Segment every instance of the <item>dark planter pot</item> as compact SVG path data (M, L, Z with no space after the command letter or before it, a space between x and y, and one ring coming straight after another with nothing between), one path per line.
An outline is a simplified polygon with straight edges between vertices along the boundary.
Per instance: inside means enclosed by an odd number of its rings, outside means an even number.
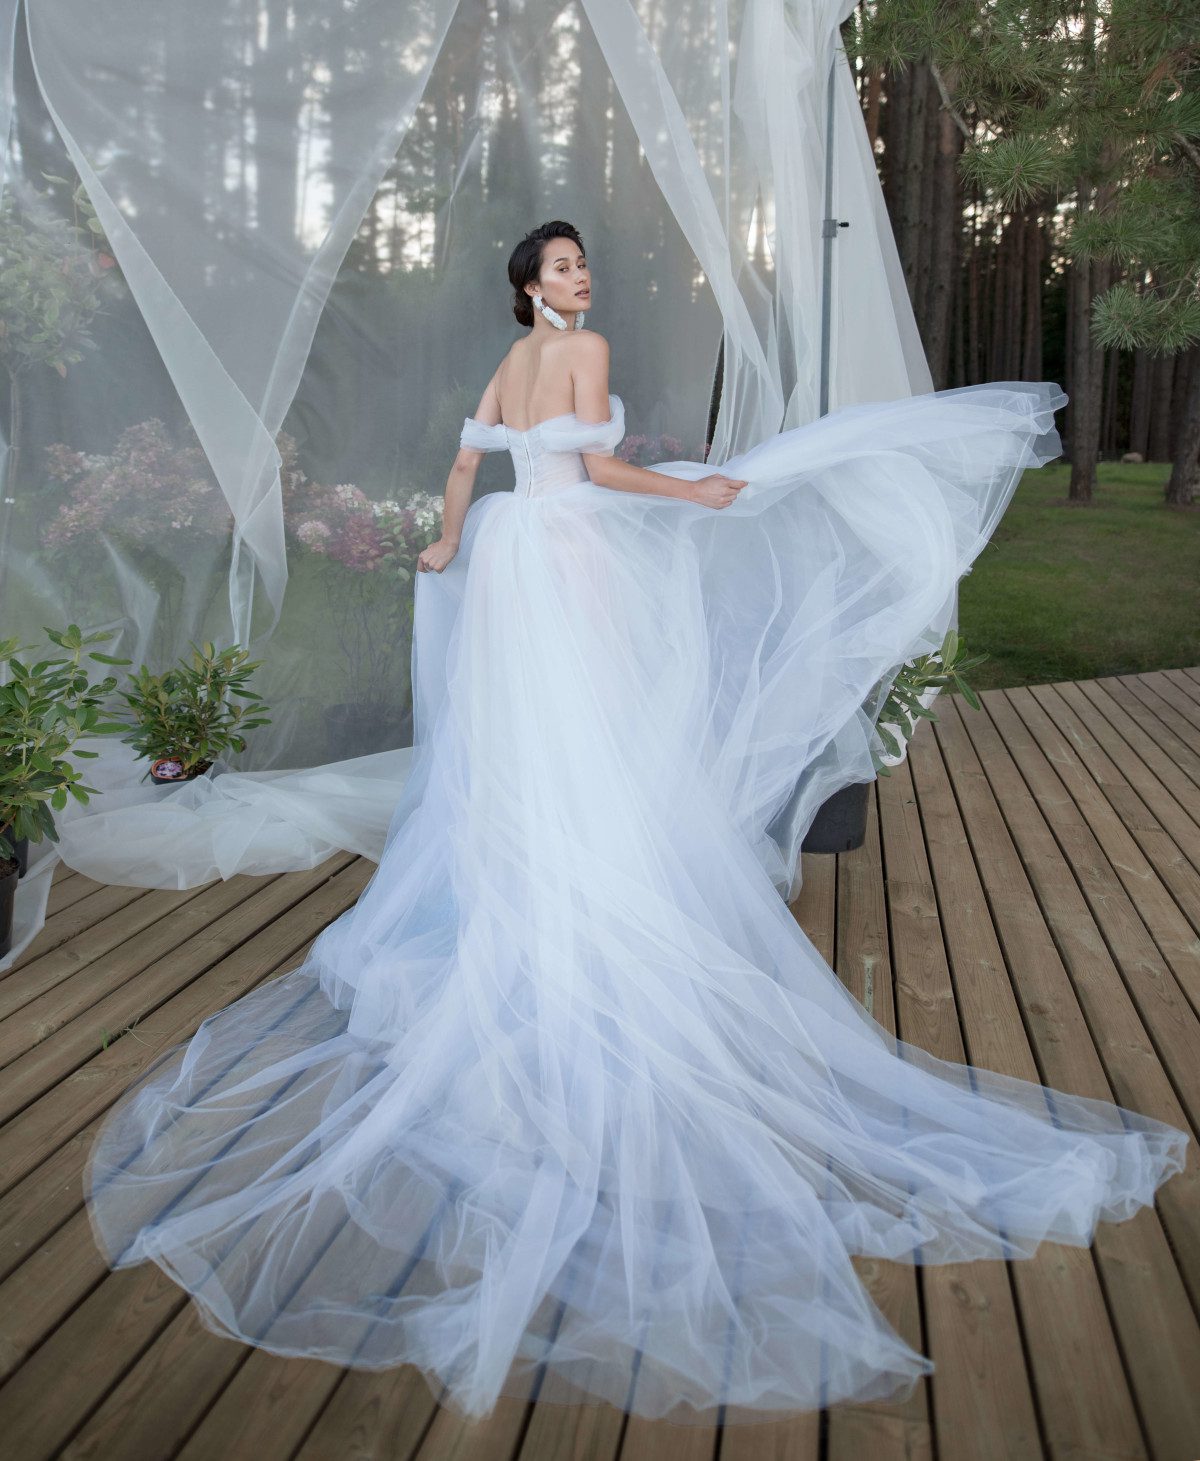
M11 839L18 865L17 873L18 877L23 877L27 871L28 865L28 837L24 836L18 839Z
M203 762L185 773L178 759L168 756L155 758L150 764L149 779L156 785L177 785L204 775L212 766L213 762Z
M872 782L850 783L839 789L820 806L801 845L802 852L825 853L840 853L860 847L865 840L869 793Z
M8 954L12 948L15 899L19 876L18 871L13 866L6 871L0 871L0 956ZM0 870L7 865L0 862Z

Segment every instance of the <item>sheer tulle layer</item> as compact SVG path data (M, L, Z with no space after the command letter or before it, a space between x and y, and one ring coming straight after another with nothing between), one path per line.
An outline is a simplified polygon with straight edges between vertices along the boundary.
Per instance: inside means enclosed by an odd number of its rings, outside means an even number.
M1098 1221L1128 1218L1183 1164L1188 1134L1137 1112L936 1058L887 1034L843 988L779 897L786 853L808 825L794 783L828 789L871 774L861 702L877 678L941 634L956 577L970 565L1025 467L1055 454L1054 388L1010 385L957 402L932 398L847 412L769 440L724 468L752 484L723 512L576 483L477 500L450 568L418 579L414 761L378 869L356 905L322 933L302 965L208 1019L191 1042L166 1054L110 1114L92 1152L85 1180L96 1238L114 1266L152 1258L194 1294L210 1327L275 1351L376 1368L414 1362L464 1415L480 1415L547 1366L545 1397L597 1401L671 1420L747 1419L907 1391L933 1364L891 1330L853 1271L852 1253L928 1263L1031 1255L1042 1240L1089 1244ZM663 472L702 475L699 463L672 463Z

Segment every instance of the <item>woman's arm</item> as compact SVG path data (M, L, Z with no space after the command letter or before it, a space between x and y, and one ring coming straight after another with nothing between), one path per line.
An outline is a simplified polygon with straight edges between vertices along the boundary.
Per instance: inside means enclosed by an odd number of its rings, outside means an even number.
M615 490L675 497L715 508L730 505L747 482L742 479L733 479L718 473L693 481L635 466L609 454L583 453L583 460L592 483ZM609 419L609 347L604 337L589 329L578 336L571 362L576 417L582 422L598 423Z
M423 549L417 560L417 570L441 572L454 557L459 547L464 521L472 500L478 468L486 453L482 450L460 446L450 469L444 491L444 503L441 537ZM501 416L496 388L497 369L484 391L474 417L483 424L492 425L499 424Z

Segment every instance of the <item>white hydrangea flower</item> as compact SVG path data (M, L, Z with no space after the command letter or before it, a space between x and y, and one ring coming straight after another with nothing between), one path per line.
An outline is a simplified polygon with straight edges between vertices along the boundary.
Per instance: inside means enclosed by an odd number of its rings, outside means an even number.
M308 519L299 524L296 530L296 535L304 545L318 551L331 536L331 531L326 524L315 519Z

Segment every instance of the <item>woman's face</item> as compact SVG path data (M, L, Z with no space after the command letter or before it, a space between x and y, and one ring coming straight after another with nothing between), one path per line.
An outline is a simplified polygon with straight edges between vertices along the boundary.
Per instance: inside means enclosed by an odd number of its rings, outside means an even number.
M527 290L530 294L540 292L545 303L561 314L587 309L591 303L589 268L583 251L568 238L554 238L547 241L543 247L542 264L537 286L529 286Z

